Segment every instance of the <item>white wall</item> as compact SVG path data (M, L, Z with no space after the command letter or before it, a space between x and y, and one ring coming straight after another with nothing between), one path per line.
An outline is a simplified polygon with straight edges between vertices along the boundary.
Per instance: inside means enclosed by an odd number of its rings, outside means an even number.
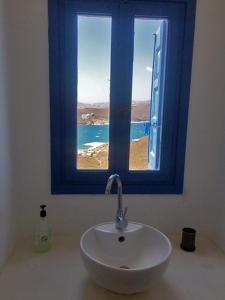
M210 146L214 145L214 149L209 156L204 158L206 163L210 159L210 155L214 157L215 170L205 182L204 189L210 179L214 184L214 190L209 203L207 209L209 213L208 225L213 235L213 239L225 250L225 86L224 82L225 74L225 33L224 35L225 21L224 15L225 7L225 2L222 0L218 1L206 1L211 2L210 6L205 5L205 14L203 7L201 10L202 15L204 12L205 18L209 21L202 24L202 31L200 32L199 39L202 40L202 45L203 51L199 53L197 63L202 60L202 74L199 74L198 83L202 82L200 88L205 96L203 99L208 99L207 103L208 111L208 126L204 123L205 134L207 135ZM210 130L212 134L208 135L208 130Z
M217 200L218 200L217 209L217 213L214 217L214 234L216 242L220 245L223 250L225 251L225 139L224 137L221 141L219 148L218 165L218 185L217 185L219 196ZM225 94L225 84L223 88L224 92L224 96ZM225 128L225 122L224 120L223 129ZM225 137L225 130L223 130L223 133ZM225 70L225 64L224 62L223 67ZM225 43L224 46L223 51L225 51ZM225 97L223 100L224 101Z
M225 2L222 0L216 1L198 1L199 23L200 23L198 35L196 37L196 44L201 44L201 51L195 49L194 76L196 72L196 80L193 79L192 91L198 89L198 96L191 101L199 101L200 97L205 108L194 112L199 115L204 114L205 122L202 122L202 116L199 120L198 126L200 130L197 139L201 141L202 137L207 142L203 144L205 148L200 158L203 164L202 168L205 173L205 181L201 188L206 189L211 182L213 184L211 193L208 194L208 203L203 209L203 214L207 209L208 213L207 227L213 238L225 251L225 189L224 185L225 181L225 161L224 157L225 149L225 86L224 82L225 74L225 34L224 36L225 21L224 16Z
M9 110L8 76L7 65L8 58L7 53L6 25L4 5L2 0L0 2L0 268L2 267L11 251L13 247L15 242L14 227L14 214L15 210L13 208L13 191L12 168L12 160L10 142L10 133Z
M13 151L16 167L15 177L18 185L17 193L18 201L17 211L19 218L17 229L18 236L25 237L31 234L38 215L39 204L43 202L48 204L51 224L55 233L66 233L73 232L80 235L83 230L96 223L110 220L114 217L116 202L114 198L107 199L103 196L88 195L84 196L50 196L50 150L48 64L48 37L47 0L7 0L7 6L10 35L11 75L11 95L12 105L10 113L13 133ZM224 131L225 106L224 95L224 80L225 76L223 63L224 59L224 37L225 20L223 16L225 5L223 0L198 0L192 81L187 146L184 194L179 196L157 196L153 195L139 196L126 196L125 200L129 208L128 215L129 219L152 224L165 232L180 231L183 226L191 226L208 235L213 235L217 229L218 222L217 218L220 207L221 197L217 183L219 177L218 168L221 168L219 161L220 157L219 151L221 140L225 138Z

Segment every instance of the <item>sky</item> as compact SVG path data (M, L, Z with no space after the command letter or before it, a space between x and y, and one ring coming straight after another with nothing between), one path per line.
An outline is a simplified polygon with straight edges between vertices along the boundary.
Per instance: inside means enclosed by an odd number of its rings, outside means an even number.
M110 86L110 67L111 45L111 17L82 16L78 16L78 102L88 103L105 102L109 102ZM153 34L157 29L160 24L160 20L140 19L135 19L134 53L133 75L132 100L139 101L150 99L151 87L153 43Z

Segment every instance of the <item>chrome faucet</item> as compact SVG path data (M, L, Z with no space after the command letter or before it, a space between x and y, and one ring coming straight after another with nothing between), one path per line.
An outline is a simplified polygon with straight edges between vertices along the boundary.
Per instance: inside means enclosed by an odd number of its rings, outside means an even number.
M108 179L106 187L105 194L110 194L113 182L116 181L117 185L117 189L118 205L115 220L115 225L117 229L122 231L125 230L128 225L128 222L126 218L127 208L127 206L123 211L122 198L122 183L119 175L117 174L112 174Z

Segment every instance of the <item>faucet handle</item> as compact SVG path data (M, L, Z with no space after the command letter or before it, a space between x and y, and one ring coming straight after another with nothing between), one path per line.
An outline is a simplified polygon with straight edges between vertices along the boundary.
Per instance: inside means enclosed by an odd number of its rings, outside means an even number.
M128 209L128 207L125 207L123 214L124 218L126 216Z

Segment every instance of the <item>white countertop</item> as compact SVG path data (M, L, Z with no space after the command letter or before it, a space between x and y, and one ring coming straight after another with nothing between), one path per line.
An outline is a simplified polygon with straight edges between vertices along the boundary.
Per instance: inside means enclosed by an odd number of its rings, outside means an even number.
M171 260L168 268L164 276L158 283L147 291L143 293L127 296L114 294L97 286L90 280L81 260L79 248L79 241L71 236L55 237L52 248L49 252L41 254L33 252L31 242L27 241L17 248L8 263L3 270L0 276L0 300L99 300L103 299L112 300L129 299L134 300L201 300L225 300L225 254L211 242L207 240L198 238L196 243L197 247L196 251L192 253L185 252L180 249L178 239L175 235L170 237L173 245L173 251Z

